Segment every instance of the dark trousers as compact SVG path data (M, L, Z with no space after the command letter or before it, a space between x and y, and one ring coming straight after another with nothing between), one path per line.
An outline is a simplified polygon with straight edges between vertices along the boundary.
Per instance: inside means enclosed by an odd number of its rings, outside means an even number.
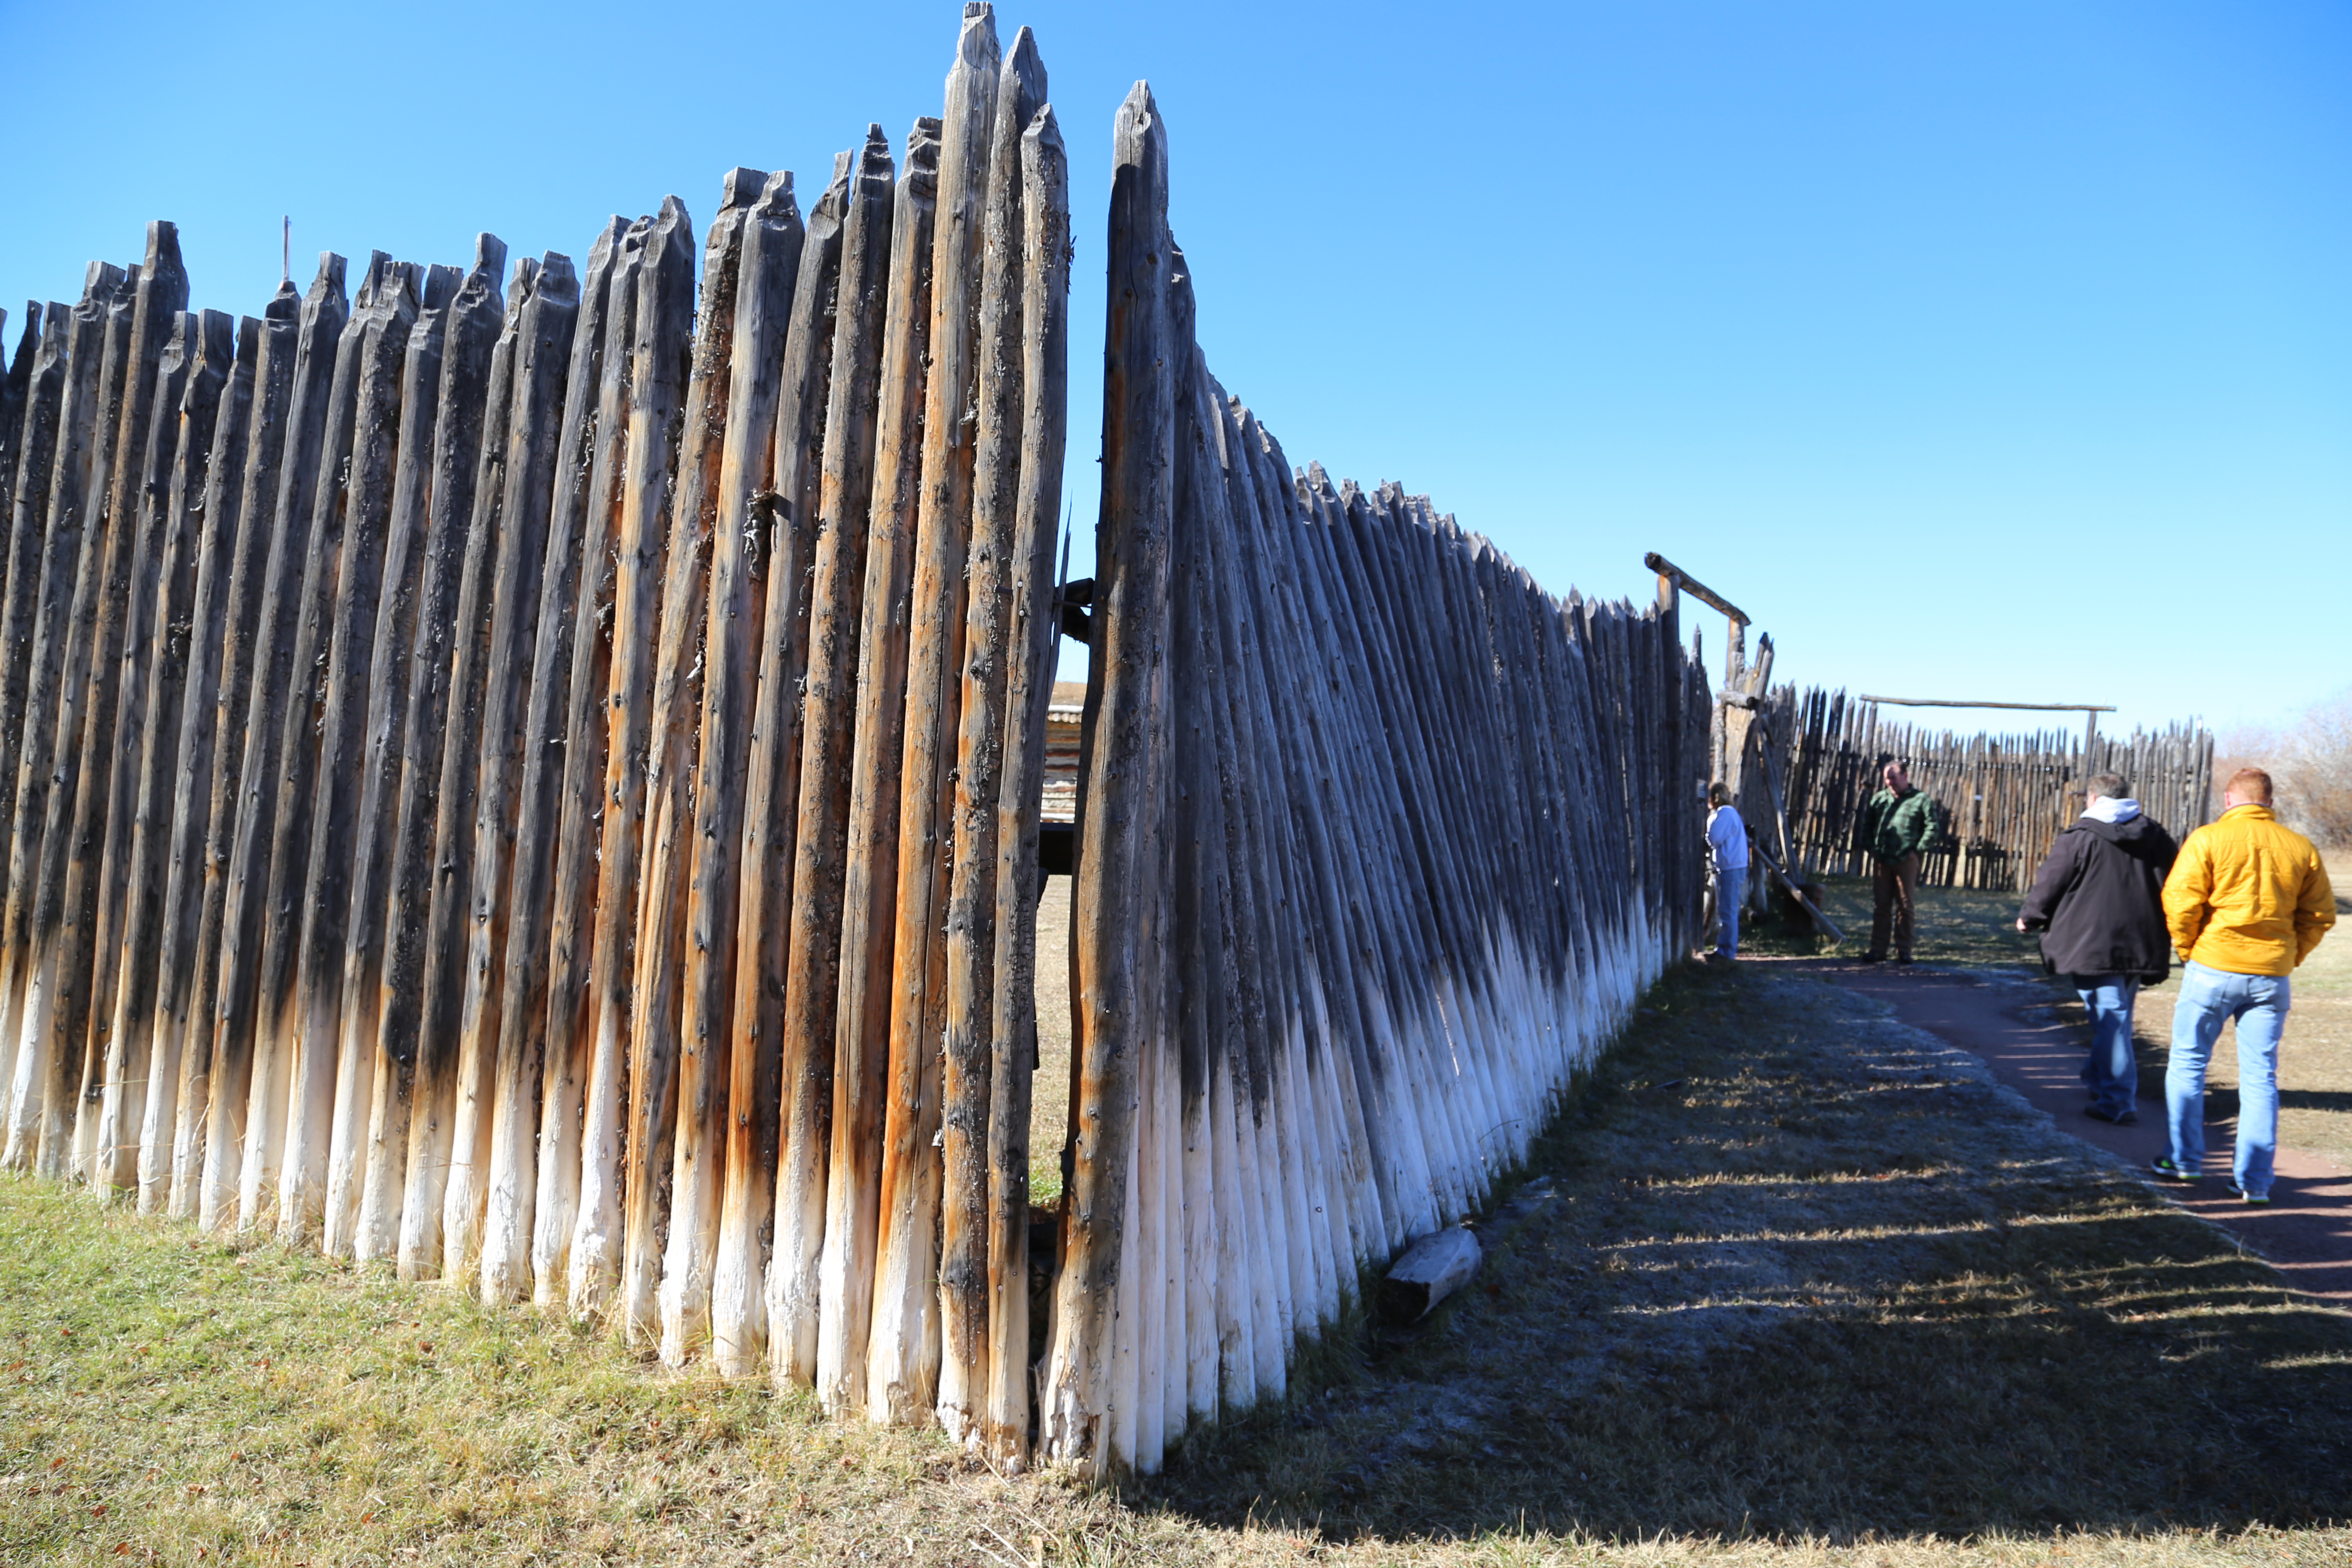
M1888 952L1890 918L1895 952L1903 962L1911 961L1913 949L1915 903L1919 858L1915 852L1894 861L1874 858L1874 901L1873 928L1869 955L1883 959Z

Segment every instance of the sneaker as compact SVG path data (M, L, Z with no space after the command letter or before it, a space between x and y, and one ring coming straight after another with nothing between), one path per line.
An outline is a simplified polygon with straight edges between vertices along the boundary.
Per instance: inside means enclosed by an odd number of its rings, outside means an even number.
M1864 963L1879 963L1885 962L1886 954L1882 952L1866 952L1857 957L1857 962Z
M2233 1177L2231 1183L2231 1194L2249 1205L2267 1205L2272 1201L2268 1193L2255 1194L2247 1190Z
M2168 1155L2156 1157L2151 1163L2150 1170L2160 1180L2171 1183L2192 1184L2200 1179L2198 1173L2175 1162Z
M2137 1125L2139 1120L2135 1110L2112 1111L2095 1105L2085 1108L2084 1114L2088 1118L2113 1125L2123 1126Z

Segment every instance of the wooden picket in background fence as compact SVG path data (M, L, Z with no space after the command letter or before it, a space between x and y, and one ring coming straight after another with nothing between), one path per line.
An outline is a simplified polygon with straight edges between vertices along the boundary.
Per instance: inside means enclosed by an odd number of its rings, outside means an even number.
M827 1407L944 1427L1003 1461L1152 1469L1185 1424L1282 1393L1290 1358L1402 1244L1472 1214L1645 987L1695 936L1708 688L1677 640L1677 606L1559 601L1422 498L1292 472L1271 436L1209 378L1167 217L1166 132L1140 85L1118 117L1094 655L1075 737L1055 692L1070 225L1063 150L1031 36L1001 51L989 5L967 5L941 115L843 154L804 216L789 174L733 170L699 250L684 204L605 227L586 256L519 260L486 234L465 268L372 258L349 294L340 256L248 319L191 310L173 226L155 223L135 268L93 264L80 301L37 310L0 386L0 729L18 748L0 774L0 1163L164 1213L603 1321L665 1359L814 1387ZM1039 810L1054 769L1076 777L1073 1091L1059 1214L1029 1203Z
M1938 847L1922 858L1922 885L2024 891L2055 837L2082 810L2081 785L2092 773L2121 773L2150 816L2179 837L2211 819L2213 737L2192 721L2121 738L2053 730L1996 733L1958 731L1889 720L1876 704L1834 689L1775 688L1761 710L1787 797L1790 827L1798 860L1815 874L1865 876L1870 868L1856 838L1861 812L1886 761L1904 761L1914 783L1937 799L1944 831ZM1759 800L1747 815L1755 823L1769 821Z

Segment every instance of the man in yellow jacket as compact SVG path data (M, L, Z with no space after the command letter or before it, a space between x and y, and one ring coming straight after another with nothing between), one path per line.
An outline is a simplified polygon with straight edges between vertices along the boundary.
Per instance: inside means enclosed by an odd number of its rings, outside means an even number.
M2172 943L2186 964L2176 1008L2166 1087L2171 1150L2153 1163L2158 1177L2185 1183L2200 1178L2204 1158L2204 1088L2210 1057L2225 1021L2236 1020L2241 1089L2232 1186L2246 1204L2267 1204L2273 1174L2278 1103L2276 1068L2284 1024L2291 1004L2291 973L2313 952L2336 918L2334 897L2324 865L2309 840L2278 824L2272 810L2273 780L2260 769L2245 768L2232 775L2225 789L2223 816L2189 835L2167 881L2162 899Z

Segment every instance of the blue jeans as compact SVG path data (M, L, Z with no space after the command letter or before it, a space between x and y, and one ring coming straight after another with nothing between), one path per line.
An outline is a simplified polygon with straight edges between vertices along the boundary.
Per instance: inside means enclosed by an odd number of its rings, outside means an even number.
M2092 1042L2080 1074L2089 1089L2092 1110L2115 1117L2134 1110L2139 1081L2132 1041L2133 1016L2139 981L2131 975L2109 974L2068 976L2091 1016Z
M2172 1159L2189 1173L2200 1170L2204 1156L2204 1088L2210 1054L2225 1022L2236 1020L2241 1100L2233 1171L2238 1185L2250 1195L2267 1195L2273 1183L2278 1105L2276 1066L2284 1024L2291 1005L2291 985L2288 977L2234 973L2191 962L2185 968L2176 1008L2166 1087Z
M1744 899L1748 869L1743 868L1717 869L1717 902L1720 924L1720 934L1717 951L1725 957L1737 958L1740 911Z

